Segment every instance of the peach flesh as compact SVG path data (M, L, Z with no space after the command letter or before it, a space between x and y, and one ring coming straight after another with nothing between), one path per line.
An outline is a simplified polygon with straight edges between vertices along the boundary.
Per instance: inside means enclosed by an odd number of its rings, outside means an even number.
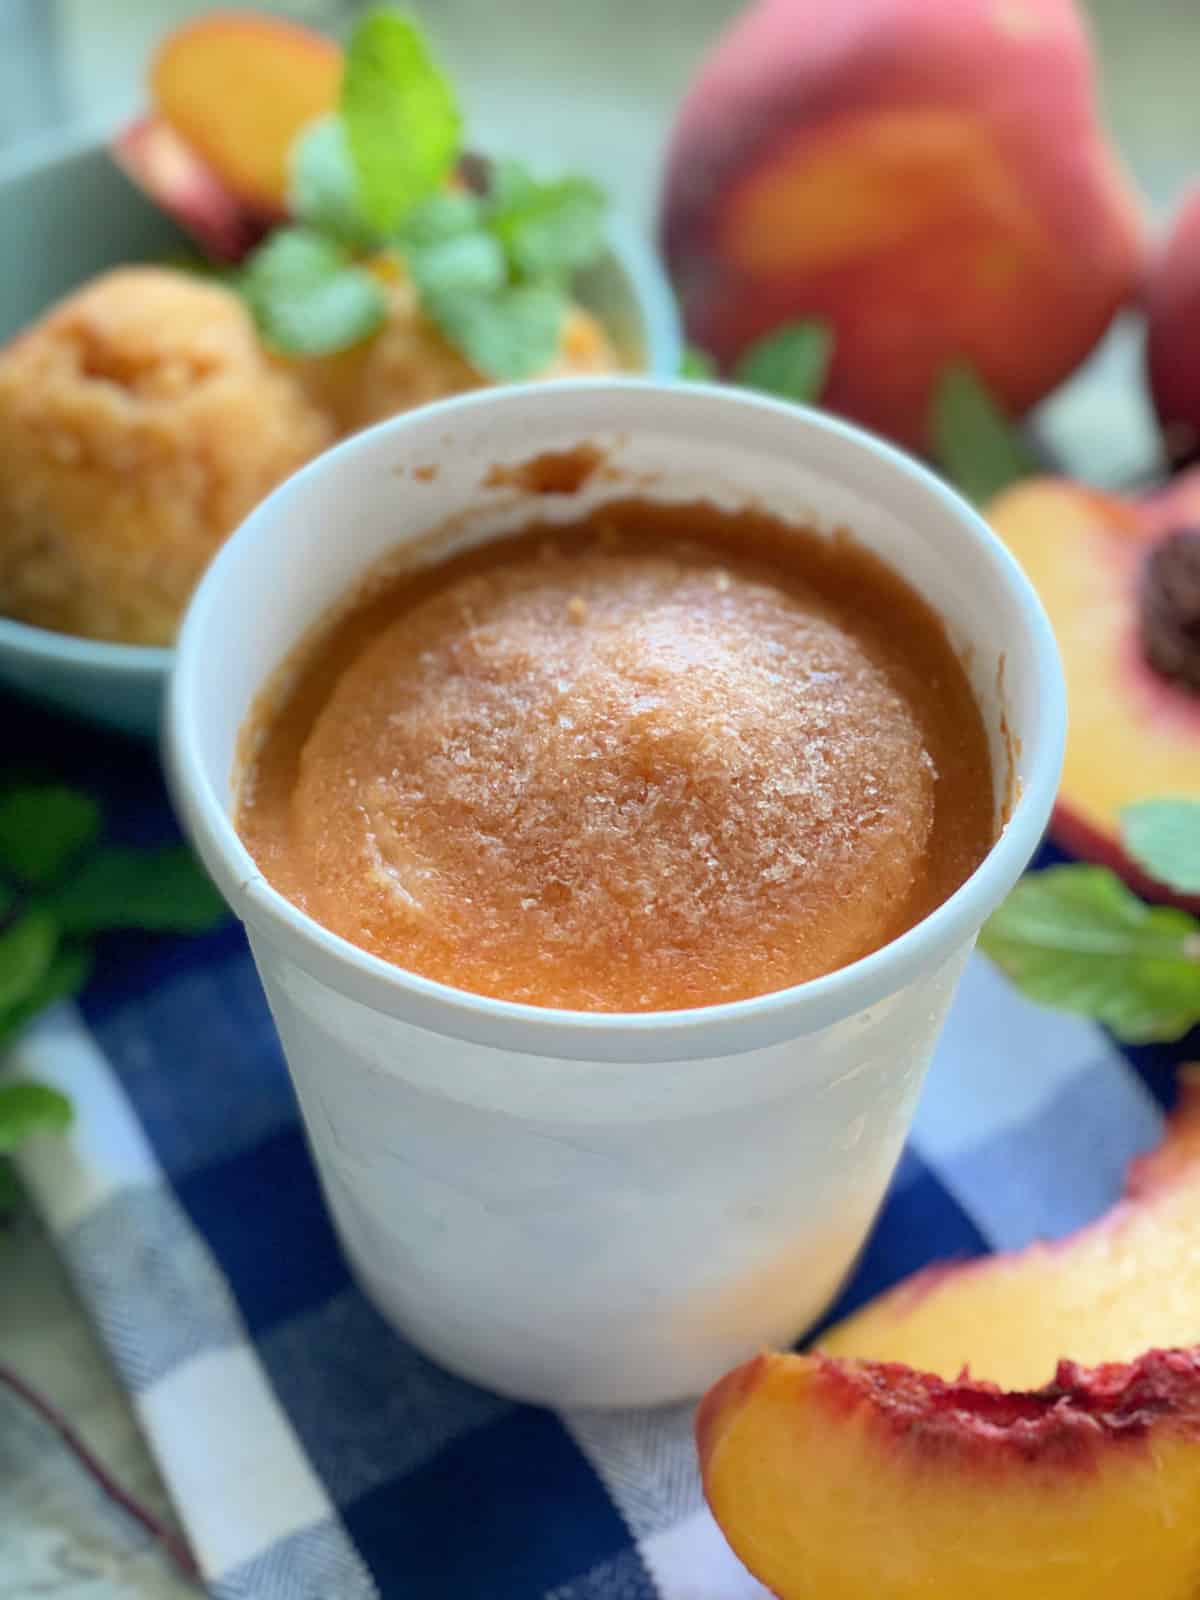
M1200 695L1154 671L1146 658L1139 593L1149 555L1172 530L1200 526L1200 469L1182 475L1165 489L1135 502L1063 480L1029 480L1004 493L987 509L988 520L1027 572L1050 614L1063 659L1068 688L1069 730L1062 782L1052 830L1056 839L1073 854L1117 868L1139 889L1158 896L1163 892L1128 863L1120 846L1120 812L1141 798L1200 793Z
M936 1264L893 1288L821 1336L822 1351L835 1357L900 1362L953 1380L967 1365L974 1376L1016 1389L1044 1384L1065 1352L1089 1364L1130 1360L1149 1348L1200 1344L1200 1069L1190 1068L1181 1075L1181 1098L1161 1147L1131 1166L1125 1197L1108 1214L1068 1238L957 1265Z
M213 12L181 26L166 36L150 68L151 93L157 110L233 194L248 205L279 215L286 207L289 156L294 139L305 126L335 108L344 64L340 49L322 35L300 25L253 12Z
M702 1401L696 1431L706 1497L734 1551L780 1600L1125 1600L1194 1600L1200 1578L1200 1528L1193 1513L1200 1490L1200 1354L1193 1350L1152 1351L1129 1366L1105 1366L1089 1371L1066 1361L1041 1391L1010 1394L967 1380L947 1382L897 1366L787 1355L762 1355L719 1383Z

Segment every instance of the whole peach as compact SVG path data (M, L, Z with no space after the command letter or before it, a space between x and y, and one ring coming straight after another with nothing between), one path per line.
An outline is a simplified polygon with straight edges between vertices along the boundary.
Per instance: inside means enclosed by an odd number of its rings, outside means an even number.
M1013 415L1022 413L1057 385L1089 352L1138 280L1143 252L1139 209L1097 122L1090 40L1074 0L758 0L719 41L685 98L670 148L662 212L662 237L691 338L728 367L747 345L783 322L806 316L828 320L837 344L822 402L912 446L925 442L931 389L948 360L967 359Z

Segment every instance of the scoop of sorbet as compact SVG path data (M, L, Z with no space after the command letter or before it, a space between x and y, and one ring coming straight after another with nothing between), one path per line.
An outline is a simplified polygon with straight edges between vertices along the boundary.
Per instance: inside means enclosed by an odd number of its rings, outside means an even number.
M933 824L935 775L914 710L850 628L814 594L731 569L708 554L662 544L643 553L628 545L579 553L550 547L456 582L411 607L379 635L341 677L306 741L290 806L290 835L307 908L336 931L413 970L466 989L531 1003L597 1010L647 1010L711 1004L797 983L852 961L908 926Z

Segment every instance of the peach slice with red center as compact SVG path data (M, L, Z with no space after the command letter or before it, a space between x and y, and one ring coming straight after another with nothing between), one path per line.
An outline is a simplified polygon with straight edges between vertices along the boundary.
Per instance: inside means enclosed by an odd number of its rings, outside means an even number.
M1105 1365L1091 1371L1063 1361L1051 1382L1038 1391L1005 1394L993 1385L964 1379L952 1383L902 1366L780 1354L759 1356L721 1381L703 1400L695 1426L705 1492L716 1520L745 1565L782 1600L1196 1600L1200 1579L1200 1351L1153 1351L1129 1366Z
M786 321L821 318L835 330L834 358L821 402L914 447L926 443L931 395L948 362L970 362L1008 411L1019 415L1055 387L1087 354L1140 279L1144 249L1138 206L1097 121L1092 58L1086 27L1075 0L760 0L740 15L704 63L683 104L669 151L661 234L690 337L729 369L750 344Z
M254 211L279 216L286 208L289 154L295 138L307 125L336 107L343 70L343 54L336 44L308 28L275 17L249 12L211 12L170 32L160 47L150 69L151 95L158 114L211 171L233 197Z
M1128 804L1150 797L1200 795L1200 469L1195 469L1136 502L1064 480L1030 479L1003 493L987 508L988 519L1028 574L1047 609L1057 637L1067 679L1069 727L1062 783L1052 826L1053 835L1073 854L1120 869L1137 888L1162 892L1139 876L1124 856L1120 841L1120 813Z
M1048 1381L1064 1353L1086 1364L1132 1360L1149 1348L1200 1345L1200 1067L1181 1074L1181 1097L1161 1146L1132 1165L1124 1197L1107 1215L1068 1238L954 1265L933 1265L893 1288L821 1336L821 1349L830 1356L901 1363L950 1380L968 1367L974 1376L1012 1388L1033 1388Z

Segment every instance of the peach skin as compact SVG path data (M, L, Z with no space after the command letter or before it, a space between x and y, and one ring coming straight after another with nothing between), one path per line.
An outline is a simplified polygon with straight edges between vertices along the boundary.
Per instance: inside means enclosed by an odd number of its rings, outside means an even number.
M1148 315L1147 366L1151 393L1163 430L1168 455L1177 460L1191 459L1200 451L1200 185L1185 197L1149 277L1146 302Z
M1200 467L1181 475L1164 488L1134 502L1065 480L1030 479L1001 494L987 509L986 516L1031 578L1050 616L1062 656L1068 689L1069 724L1065 764L1051 832L1072 854L1117 868L1136 888L1157 898L1170 898L1131 867L1120 845L1120 813L1125 806L1144 798L1200 794Z
M794 318L825 319L835 332L835 349L822 403L913 447L926 443L931 393L950 360L970 362L1011 415L1021 414L1055 387L1090 351L1139 279L1143 251L1139 208L1097 122L1090 40L1072 0L760 0L720 40L686 96L671 142L662 207L662 238L691 338L728 370L749 343Z
M212 260L236 263L260 242L269 225L269 219L241 203L160 117L143 117L121 131L110 144L111 154L130 180L157 206L173 218Z
M949 1382L899 1366L780 1354L760 1356L721 1381L701 1402L696 1431L705 1494L716 1520L748 1569L784 1600L1195 1600L1200 1582L1200 1352L1155 1350L1129 1366L1110 1365L1088 1370L1064 1361L1044 1389L1013 1394L967 1378Z

